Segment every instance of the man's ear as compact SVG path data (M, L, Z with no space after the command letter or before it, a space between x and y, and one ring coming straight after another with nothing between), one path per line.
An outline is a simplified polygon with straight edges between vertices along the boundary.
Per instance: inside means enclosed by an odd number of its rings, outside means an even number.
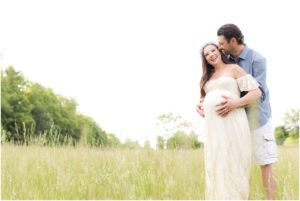
M237 44L237 39L234 37L233 36L230 40L230 43Z

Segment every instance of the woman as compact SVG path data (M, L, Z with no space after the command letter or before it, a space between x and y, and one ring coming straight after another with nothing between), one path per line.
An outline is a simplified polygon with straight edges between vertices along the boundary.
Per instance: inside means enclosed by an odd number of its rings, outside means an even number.
M249 186L251 163L251 142L250 131L246 113L243 107L259 99L261 93L259 85L253 77L245 72L242 68L235 64L230 63L214 43L209 43L204 46L202 50L202 68L203 72L200 84L201 94L201 100L203 100L205 129L204 127L205 137L205 144L204 149L205 153L206 199L248 199L249 195ZM231 108L221 111L221 115L219 115L218 105L225 100L224 97L235 100ZM241 91L249 91L246 95L240 98ZM232 110L228 114L228 109Z

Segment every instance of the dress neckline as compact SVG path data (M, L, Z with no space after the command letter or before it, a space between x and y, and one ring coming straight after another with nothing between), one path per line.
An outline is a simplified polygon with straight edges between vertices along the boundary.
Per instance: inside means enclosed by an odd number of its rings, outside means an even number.
M237 80L233 77L227 76L220 76L220 77L210 80L208 80L208 82L211 81L215 81L221 78L227 78Z

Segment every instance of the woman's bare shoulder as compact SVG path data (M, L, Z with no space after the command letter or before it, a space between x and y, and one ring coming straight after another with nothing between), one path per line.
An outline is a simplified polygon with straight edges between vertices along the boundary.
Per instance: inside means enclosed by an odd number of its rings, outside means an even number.
M230 67L233 73L235 78L238 78L243 76L247 74L245 70L243 68L236 64L231 64L231 65Z

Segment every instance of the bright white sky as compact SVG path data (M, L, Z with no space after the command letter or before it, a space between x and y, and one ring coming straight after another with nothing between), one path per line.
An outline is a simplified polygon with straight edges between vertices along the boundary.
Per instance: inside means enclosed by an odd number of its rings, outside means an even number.
M128 137L143 144L145 139L150 139L153 147L158 133L156 125L158 115L169 112L180 114L187 120L201 127L201 119L195 111L195 105L199 99L199 81L201 73L200 47L204 42L217 40L216 31L224 23L233 23L238 25L245 36L245 42L252 48L257 50L267 58L268 66L268 83L270 90L274 126L281 125L284 112L299 107L300 100L299 87L299 35L299 11L296 0L274 1L252 0L245 1L237 0L211 0L207 1L171 0L129 0L108 0L104 1L80 0L75 1L53 0L44 1L40 0L0 0L0 51L2 55L1 66L5 67L12 65L31 81L39 83L66 97L74 97L78 103L78 111L91 117L105 130L115 134L122 140Z

